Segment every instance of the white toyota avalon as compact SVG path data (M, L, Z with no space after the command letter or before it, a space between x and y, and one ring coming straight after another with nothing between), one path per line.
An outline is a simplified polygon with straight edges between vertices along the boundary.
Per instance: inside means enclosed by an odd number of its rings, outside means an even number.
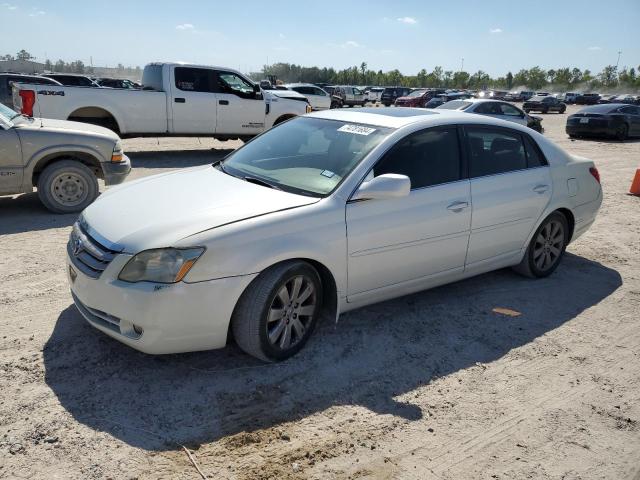
M320 317L335 318L344 311L505 267L535 278L550 275L560 263L567 244L582 235L594 221L602 199L598 172L591 161L571 156L531 129L508 122L454 111L395 108L387 109L330 110L296 118L267 131L218 163L144 178L109 190L85 210L73 228L68 245L68 274L73 298L79 311L95 328L140 351L157 354L220 348L227 343L229 329L238 345L249 354L268 361L284 360L304 347Z

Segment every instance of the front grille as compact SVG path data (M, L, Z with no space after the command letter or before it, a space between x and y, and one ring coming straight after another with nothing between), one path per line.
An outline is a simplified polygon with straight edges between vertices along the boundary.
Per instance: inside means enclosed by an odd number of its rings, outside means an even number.
M102 273L113 259L118 252L109 249L98 242L94 239L77 223L73 227L67 246L67 252L72 262L78 269L91 278L99 278Z

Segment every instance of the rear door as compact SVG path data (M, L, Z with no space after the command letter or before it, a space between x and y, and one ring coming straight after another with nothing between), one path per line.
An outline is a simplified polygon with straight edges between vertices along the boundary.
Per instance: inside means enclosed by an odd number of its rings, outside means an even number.
M215 71L204 68L182 67L175 67L172 72L171 91L171 104L173 127L172 133L197 134L206 134L210 135L216 132L217 116L217 105L215 91Z
M0 121L0 194L5 193L15 193L22 183L24 166L22 159L21 143L15 128L10 128Z
M261 93L256 94L252 83L235 72L217 71L217 96L218 119L216 133L245 135L249 136L256 135L264 131L266 110L266 106Z
M524 246L527 239L551 197L552 191L552 182L548 165L541 151L529 136L521 132L501 127L477 126L468 126L464 128L469 161L469 173L473 206L471 232L466 264L470 267L486 262L500 262L518 254Z

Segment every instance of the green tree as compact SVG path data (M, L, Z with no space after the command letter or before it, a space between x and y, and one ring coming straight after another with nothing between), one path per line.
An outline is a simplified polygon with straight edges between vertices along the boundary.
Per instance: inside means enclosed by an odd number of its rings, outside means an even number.
M27 61L31 60L35 58L30 53L23 49L16 53L16 59L19 60L23 61Z

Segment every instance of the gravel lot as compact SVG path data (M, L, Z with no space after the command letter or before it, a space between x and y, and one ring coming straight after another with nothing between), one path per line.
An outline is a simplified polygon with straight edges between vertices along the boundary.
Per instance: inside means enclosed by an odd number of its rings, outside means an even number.
M0 198L0 478L69 479L202 479L182 446L186 447L207 478L226 479L362 478L371 479L640 479L640 198L626 195L636 168L640 167L640 142L570 141L564 133L565 114L544 115L545 133L569 151L595 160L602 176L604 203L597 221L588 233L570 246L562 266L548 279L532 281L505 270L344 314L338 324L322 323L303 352L284 364L263 365L232 346L217 351L155 357L135 352L89 327L72 305L64 270L65 245L74 217L47 214L34 194ZM134 168L131 179L182 167L205 164L235 148L238 143L178 138L125 140ZM494 313L495 306L523 312L517 318Z

